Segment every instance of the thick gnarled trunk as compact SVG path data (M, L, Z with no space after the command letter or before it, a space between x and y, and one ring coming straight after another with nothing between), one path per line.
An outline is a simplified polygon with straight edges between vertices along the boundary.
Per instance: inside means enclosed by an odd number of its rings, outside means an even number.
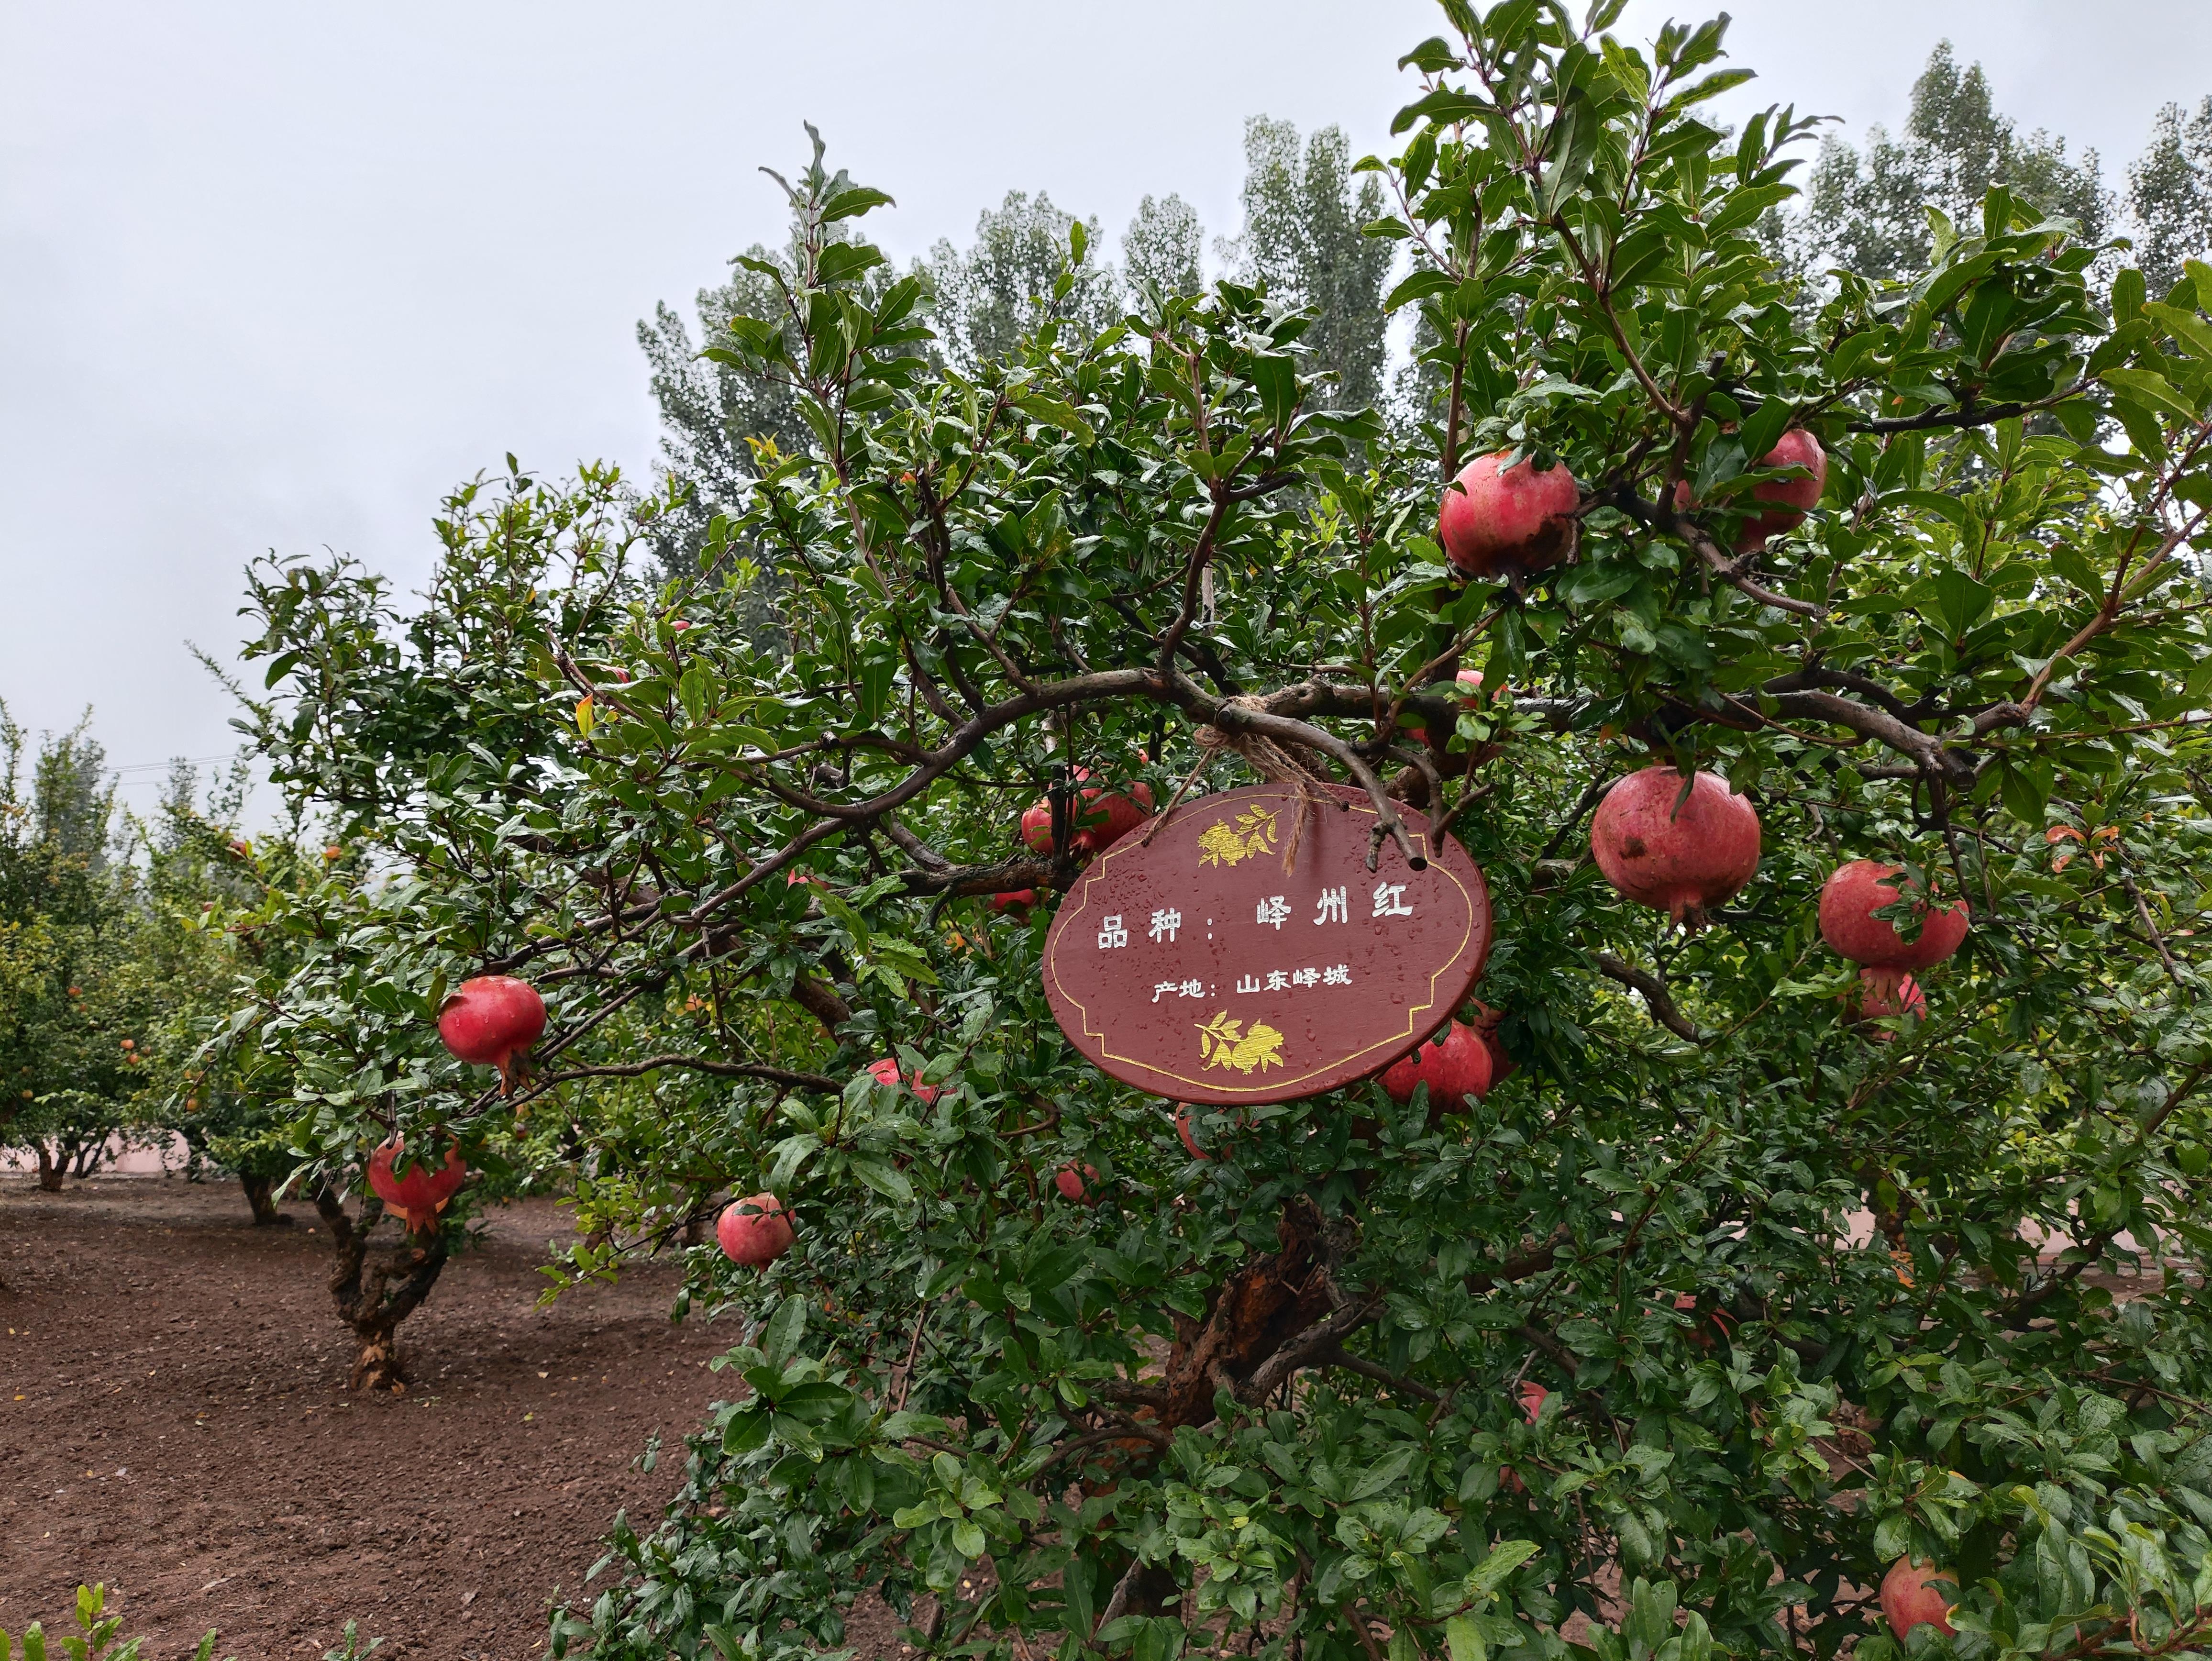
M342 1196L326 1188L316 1191L316 1208L332 1236L334 1258L330 1286L339 1317L351 1329L360 1347L349 1381L356 1390L398 1391L407 1383L396 1340L397 1327L426 1297L436 1281L448 1254L443 1228L425 1235L405 1232L381 1255L372 1251L369 1235L384 1212L380 1200L365 1199L358 1220L347 1214Z

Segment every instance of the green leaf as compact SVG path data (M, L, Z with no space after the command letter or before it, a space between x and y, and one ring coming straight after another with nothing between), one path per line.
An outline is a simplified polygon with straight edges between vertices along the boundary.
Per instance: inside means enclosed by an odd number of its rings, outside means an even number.
M779 1368L794 1354L805 1329L808 1316L808 1301L803 1295L796 1293L788 1295L766 1323L758 1345L771 1366Z
M2161 375L2153 371L2137 368L2116 368L2105 370L2099 378L2117 391L2127 393L2141 401L2162 409L2192 422L2197 418L2197 410Z
M821 222L827 224L860 216L878 206L896 205L894 198L880 190L866 187L853 187L841 192L829 198L822 208Z
M1025 389L1012 395L1010 401L1033 418L1046 424L1059 427L1069 432L1086 445L1095 442L1095 435L1090 424L1073 405L1040 392Z

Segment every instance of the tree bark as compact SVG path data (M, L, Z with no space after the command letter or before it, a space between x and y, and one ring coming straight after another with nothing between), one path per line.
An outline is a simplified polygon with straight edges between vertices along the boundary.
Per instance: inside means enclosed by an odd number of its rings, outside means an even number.
M334 1259L330 1286L339 1317L351 1329L360 1347L349 1381L352 1389L401 1391L406 1382L395 1335L398 1324L423 1300L437 1281L448 1253L443 1228L425 1235L405 1233L381 1257L372 1255L368 1237L383 1214L382 1203L373 1197L363 1202L358 1220L347 1214L342 1196L326 1186L315 1192L317 1209L332 1236Z
M279 1209L273 1199L275 1178L240 1171L239 1179L252 1215L254 1226L258 1227L287 1224L289 1220Z
M58 1192L62 1189L66 1171L64 1165L57 1163L52 1153L43 1141L35 1144L39 1165L39 1186L45 1192Z

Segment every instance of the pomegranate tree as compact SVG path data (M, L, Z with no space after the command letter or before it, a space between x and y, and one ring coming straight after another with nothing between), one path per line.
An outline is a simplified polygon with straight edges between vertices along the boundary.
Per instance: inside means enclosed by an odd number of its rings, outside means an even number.
M2185 1615L2203 1559L2188 1449L2212 1427L2212 1317L2197 1290L2212 1226L2212 1038L2194 1006L2212 959L2203 780L2212 776L2200 551L2212 538L2212 344L2194 344L2212 277L2142 275L2000 192L1894 288L1778 270L1759 238L1808 129L1779 112L1713 113L1723 32L1686 21L1653 46L1598 38L1617 7L1455 6L1411 52L1404 156L1377 161L1420 363L1398 422L1338 407L1342 360L1279 289L1142 297L1136 324L1096 332L1063 313L1002 354L921 341L925 284L884 266L852 219L876 194L822 167L787 175L804 222L720 307L704 387L759 384L800 417L710 514L655 494L649 522L600 474L569 488L485 484L441 518L447 549L421 609L334 561L261 567L263 752L309 818L376 855L376 883L311 877L279 923L313 958L240 999L315 1167L340 1170L381 1113L418 1138L447 1123L590 1206L605 1230L565 1284L659 1250L709 1196L774 1192L810 1232L762 1276L690 1258L775 1412L702 1424L669 1510L618 1538L569 1653L708 1653L725 1623L770 1661L842 1647L861 1589L924 1623L918 1653L1442 1655L1663 1648L1770 1661L1891 1642L1872 1592L1900 1550L2001 1583L2017 1632L2057 1630L2035 1566L2099 1532L2155 1536ZM1518 1075L1415 1140L1373 1083L1300 1093L1354 1007L1451 1014L1398 941L1446 875L1417 845L1449 834L1486 869L1499 924L1482 995L1510 1011ZM1896 836L1954 854L1987 924L1972 1019L1912 1045L1844 1042L1812 918L1830 867ZM974 897L1049 879L1006 823L1080 759L1042 830L1073 867L1089 805L1190 778L1191 856L1061 898L1069 967L1154 992L1126 1010L1191 1082L1139 1096L1086 1064L1048 1008L1037 930L993 928ZM510 1100L460 1088L423 1015L433 968L463 958L558 990L562 1047ZM1834 526L1734 555L1670 509L1668 490L1777 447L1787 409L1828 438ZM1471 458L1509 450L1553 502L1501 548L1453 550L1517 581L1455 582L1425 532ZM1305 816L1230 810L1215 792L1311 774L1375 861L1315 892ZM1162 1100L1249 1093L1267 1118L1199 1172ZM1503 746L1449 782L1399 719L1410 709ZM692 629L678 643L622 553L676 555ZM2057 824L2128 828L2060 871L2044 837ZM1467 660L1515 690L1469 720L1453 672ZM1787 509L1750 481L1692 525ZM890 1056L945 1089L932 1104L862 1070ZM1673 1301L1689 1287L1740 1318L1729 1340ZM2083 1600L2159 1607L2100 1567ZM1076 238L1051 282L1097 275ZM1551 1390L1531 1430L1521 1384Z
M487 976L467 980L449 995L440 1007L437 1024L441 1038L449 1051L464 1062L498 1068L503 1094L510 1094L528 1078L531 1048L544 1033L547 1019L544 1004L534 987L509 976Z
M1475 579L1522 581L1566 559L1576 545L1580 491L1575 477L1561 464L1540 468L1534 456L1513 461L1511 452L1502 451L1476 458L1463 468L1444 491L1437 514L1437 538L1452 566L1462 574Z
M1626 898L1667 912L1677 925L1693 930L1705 926L1711 910L1738 893L1755 873L1760 853L1760 821L1749 802L1716 774L1700 771L1687 781L1673 766L1651 766L1623 778L1607 792L1594 815L1590 836L1592 854L1607 880Z

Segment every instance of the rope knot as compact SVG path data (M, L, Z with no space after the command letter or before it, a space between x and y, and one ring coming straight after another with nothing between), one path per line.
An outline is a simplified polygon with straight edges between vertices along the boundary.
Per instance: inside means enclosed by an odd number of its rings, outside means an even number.
M1284 851L1283 867L1287 874L1293 867L1309 808L1317 812L1329 800L1319 787L1326 782L1318 770L1319 757L1306 745L1277 740L1261 733L1237 729L1240 724L1232 720L1229 728L1212 722L1200 724L1193 734L1200 751L1199 762L1153 824L1155 832L1217 756L1225 749L1243 757L1267 782L1294 785L1298 795L1297 811ZM1237 694L1222 700L1218 711L1267 715L1262 698Z

